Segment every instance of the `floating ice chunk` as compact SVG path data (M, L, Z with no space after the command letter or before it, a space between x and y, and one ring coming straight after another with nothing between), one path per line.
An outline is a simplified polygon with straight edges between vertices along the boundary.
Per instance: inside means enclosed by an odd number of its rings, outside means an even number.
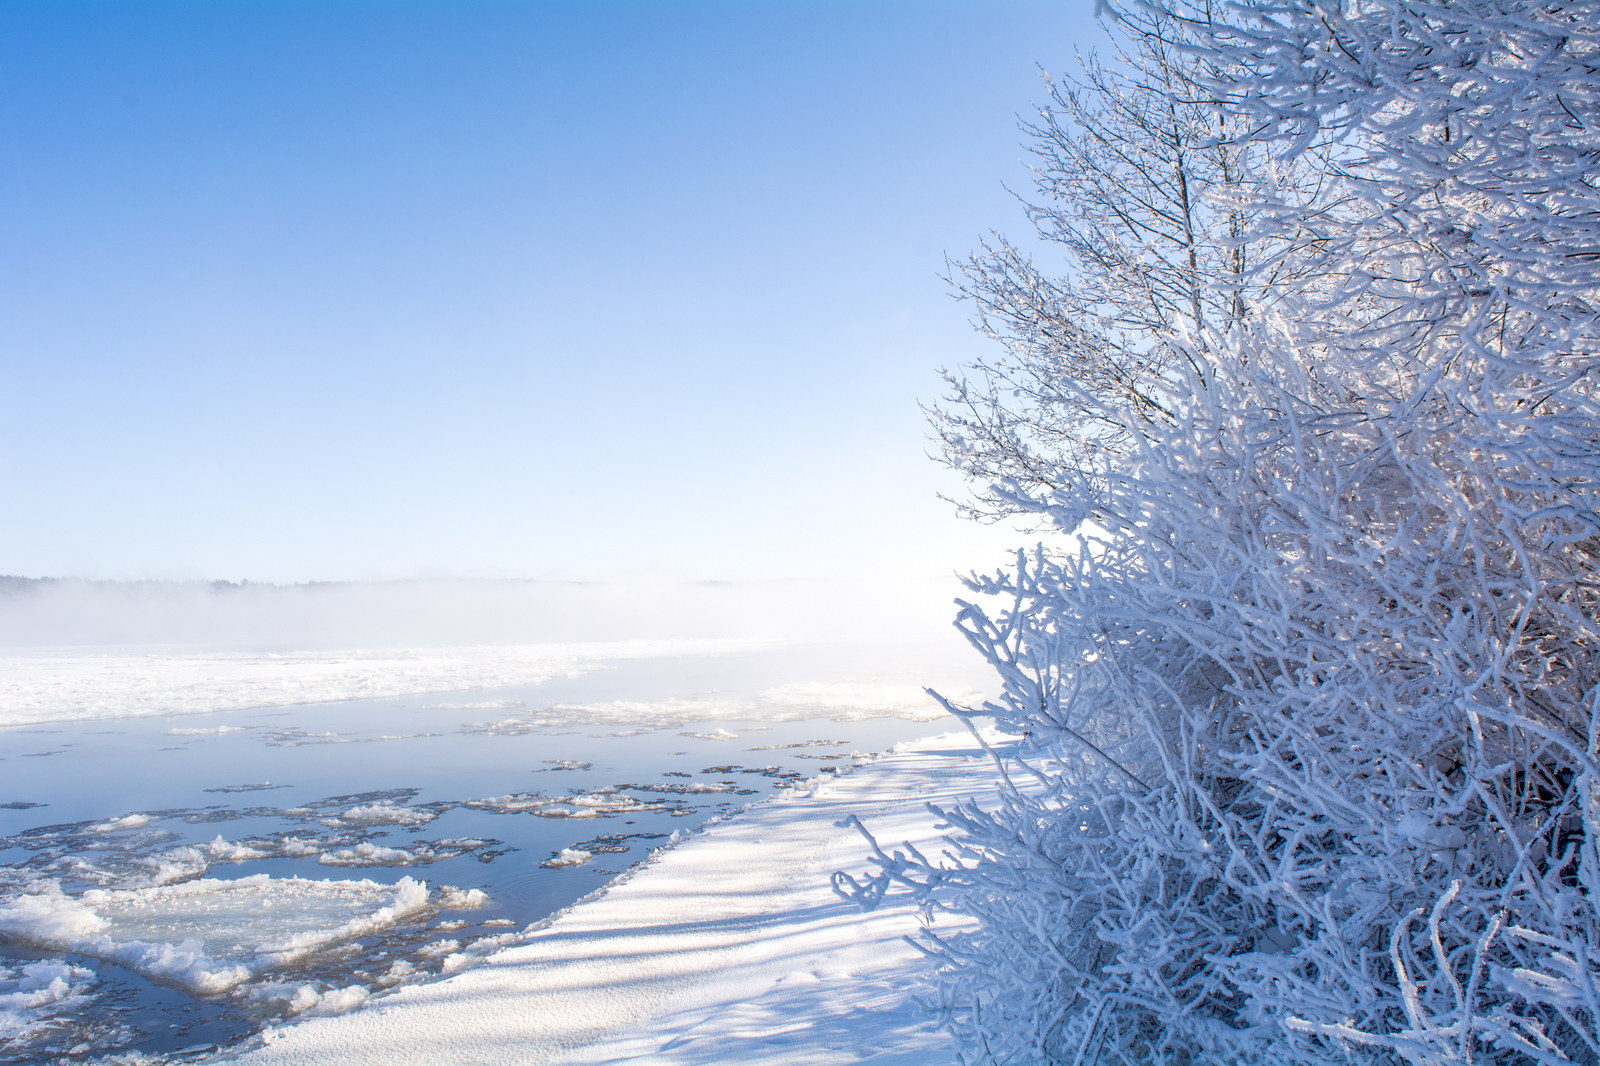
M558 770L589 770L592 766L591 762L564 759L547 759L543 761Z
M92 826L92 831L100 833L116 832L144 828L154 824L160 820L156 816L141 813L129 815Z
M483 908L489 905L490 897L480 889L463 889L453 886L441 886L436 905L442 910L466 910ZM483 924L496 924L491 922Z
M405 850L385 847L362 841L353 848L324 853L319 856L318 861L322 865L354 867L361 866L406 865L418 860L419 856Z
M567 847L551 858L541 863L541 867L550 868L573 867L586 863L592 856L590 852Z
M150 871L146 877L132 879L134 885L142 880L152 885L164 885L188 880L206 873L210 863L208 856L198 848L191 846L184 846L162 854L141 859L136 863ZM129 884L128 878L114 878L110 883ZM109 883L104 878L99 883Z
M425 807L401 807L397 804L371 804L364 807L353 807L340 815L338 819L354 826L424 826L438 818L438 812Z
M73 943L100 933L108 927L109 922L86 906L61 892L57 882L45 882L45 891L21 895L0 906L0 932L21 939L44 943Z
M731 784L695 782L687 784L675 782L666 783L638 784L627 784L620 787L636 791L672 794L693 794L716 793L735 791L738 786Z
M427 944L417 949L416 954L421 957L440 957L460 950L461 945L459 940L451 939L441 939Z
M223 993L266 971L300 959L330 945L381 930L428 905L427 886L408 877L392 886L363 881L318 881L257 875L236 880L197 880L169 886L131 890L90 890L78 899L68 898L53 882L41 893L17 897L0 906L0 932L25 942L102 958L127 966L155 980L175 984L202 996Z
M227 841L219 834L213 841L205 845L201 845L199 849L215 861L241 862L269 857L273 852L259 850L244 844L237 844Z
M341 821L349 824L370 825L388 824L401 825L420 825L428 823L438 816L435 810L406 807L387 802L353 807L339 815Z
M521 736L539 733L550 728L564 726L570 724L566 718L509 718L494 722L481 722L467 723L460 727L460 732L467 734L495 736Z
M0 966L0 1044L20 1042L50 1026L53 1018L81 1009L96 997L90 990L97 980L95 971L57 959L22 964L17 970Z
M604 788L577 795L563 796L530 793L516 794L464 802L461 806L471 809L492 811L498 813L527 813L550 818L593 818L611 814L666 810L671 809L667 802L627 796L615 788Z
M700 739L722 741L738 739L738 735L720 727L708 733L692 732L684 732L679 735Z
M203 736L220 735L245 730L243 726L226 726L226 725L208 729L202 728L175 728L164 730L162 735L175 736Z

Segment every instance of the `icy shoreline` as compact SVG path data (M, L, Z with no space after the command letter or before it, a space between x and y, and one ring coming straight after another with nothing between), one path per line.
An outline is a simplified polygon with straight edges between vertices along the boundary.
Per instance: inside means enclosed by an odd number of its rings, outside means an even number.
M936 854L940 835L923 804L989 793L997 780L994 764L965 732L914 743L843 776L822 775L812 788L763 802L659 854L638 872L545 922L520 943L442 981L403 988L350 1015L310 1020L263 1032L258 1046L227 1058L249 1066L400 1064L597 1063L638 1060L687 1066L711 1062L936 1064L954 1061L946 1036L932 1028L915 1001L931 973L918 952L901 938L918 930L922 912L893 892L870 914L834 895L829 877L836 868L859 873L865 865L865 844L854 830L838 823L856 814L888 845L906 839Z

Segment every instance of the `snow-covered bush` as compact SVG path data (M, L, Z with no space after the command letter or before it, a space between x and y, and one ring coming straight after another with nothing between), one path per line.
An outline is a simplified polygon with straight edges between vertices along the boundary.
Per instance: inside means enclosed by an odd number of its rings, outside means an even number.
M1074 375L1105 341L1085 309L1011 347L1009 372L1049 381L1050 430L1071 446L1029 449L1030 471L992 470L991 497L1082 536L1019 558L1015 570L971 581L975 591L1006 598L1003 611L966 605L958 622L1003 678L1003 696L978 709L1029 735L999 806L938 811L953 829L943 857L879 853L876 883L840 882L867 902L895 881L980 922L975 932L926 941L943 974L940 1008L970 1062L1600 1062L1600 636L1600 409L1596 400L1600 315L1600 3L1299 1L1232 6L1220 17L1146 7L1125 23L1186 57L1227 135L1258 156L1252 173L1211 195L1245 205L1260 259L1247 308L1222 327L1175 318L1148 343L1169 353L1137 398ZM1280 178L1310 161L1322 169L1314 197ZM1009 413L1034 418L1037 390Z

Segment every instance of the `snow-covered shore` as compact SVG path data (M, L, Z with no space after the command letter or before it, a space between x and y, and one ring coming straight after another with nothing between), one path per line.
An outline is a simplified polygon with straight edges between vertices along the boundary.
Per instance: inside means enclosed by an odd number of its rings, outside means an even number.
M816 786L754 807L658 854L632 876L554 918L521 942L446 980L405 987L352 1014L303 1022L263 1033L263 1044L235 1059L249 1066L554 1063L589 1064L634 1061L671 1064L890 1063L938 1064L954 1061L945 1034L931 1028L914 1000L930 978L926 962L902 937L918 930L922 912L894 893L869 914L835 896L829 879L833 870L863 871L867 847L855 830L839 824L854 813L887 844L908 839L925 851L938 852L939 831L923 804L992 792L996 767L966 733L954 733L909 745L839 778L824 775Z

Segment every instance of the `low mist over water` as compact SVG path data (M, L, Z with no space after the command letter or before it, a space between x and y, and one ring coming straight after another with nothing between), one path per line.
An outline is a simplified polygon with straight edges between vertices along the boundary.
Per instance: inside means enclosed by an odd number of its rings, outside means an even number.
M755 638L783 640L863 639L898 645L933 643L953 652L962 642L949 626L962 587L953 575L873 581L781 580L739 582L648 580L586 582L436 579L377 582L321 582L281 585L247 582L96 581L0 577L0 648L196 645L219 649L287 651L313 649L530 644L651 639Z

